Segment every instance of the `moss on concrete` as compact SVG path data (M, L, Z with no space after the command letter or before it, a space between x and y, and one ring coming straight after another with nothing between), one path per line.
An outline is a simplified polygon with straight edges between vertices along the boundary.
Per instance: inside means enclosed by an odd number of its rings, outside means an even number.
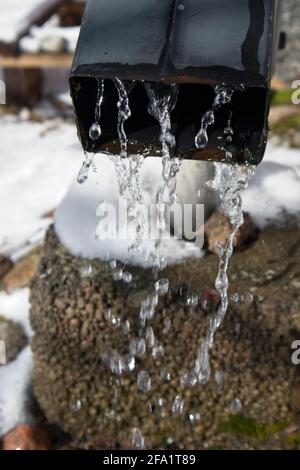
M229 416L220 426L219 431L232 434L238 437L246 438L250 438L264 440L283 430L287 426L286 422L283 422L271 424L266 424L260 423L252 418L240 414Z

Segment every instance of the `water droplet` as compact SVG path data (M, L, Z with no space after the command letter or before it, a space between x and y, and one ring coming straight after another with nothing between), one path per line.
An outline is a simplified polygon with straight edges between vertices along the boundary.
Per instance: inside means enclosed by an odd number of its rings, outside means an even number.
M134 428L132 431L132 444L135 448L140 449L144 449L145 447L145 439L143 435L139 429L138 428Z
M148 373L147 371L140 371L137 376L137 384L140 391L144 392L148 392L151 388L151 378Z
M152 320L155 314L155 307L157 306L158 302L158 296L156 293L148 296L148 298L144 301L142 303L140 311L140 319L144 324L145 320Z
M240 296L236 293L235 293L231 295L231 301L236 304L238 304L240 300Z
M164 323L163 331L162 331L164 335L169 334L167 333L171 330L172 322L170 319L166 319L165 318Z
M158 295L161 296L167 294L169 290L169 280L167 279L159 279L155 284L155 289Z
M126 271L124 271L122 277L124 282L127 282L125 283L130 284L132 281L133 276L132 275L130 272Z
M113 271L112 276L113 280L116 281L121 281L123 277L123 271L120 269L115 269L117 270Z
M171 381L171 372L166 369L162 369L160 375L161 380L168 382Z
M191 423L191 424L195 424L200 421L201 417L200 413L198 412L194 412L196 413L190 413L189 415L189 419Z
M152 355L154 359L157 359L164 356L164 349L162 345L158 345L160 346L154 346L152 350Z
M117 265L117 261L116 260L112 260L110 261L109 262L109 266L111 270L112 270L116 269Z
M180 415L183 413L184 407L184 401L183 399L179 394L174 400L172 404L172 413L175 414Z
M113 374L120 376L127 372L132 372L135 368L135 358L130 355L126 355L122 356L115 350L109 348L101 354L101 358L104 363L108 366Z
M197 149L202 149L206 147L208 143L208 135L206 129L201 128L196 136L195 141L195 145Z
M130 323L127 319L123 324L123 331L126 335L127 334L130 332Z
M186 299L186 305L189 307L193 308L197 306L199 301L199 297L198 294L189 294Z
M93 276L93 268L91 264L85 263L80 269L80 276L83 278L89 278Z
M155 336L153 328L150 326L151 327L147 327L146 332L146 340L148 348L151 349L155 346Z
M139 357L139 358L143 357L146 351L146 342L144 338L138 339L140 338L133 338L130 342L129 347L129 351L132 356Z
M120 317L117 317L119 316L113 314L112 316L111 314L111 322L112 326L116 327L119 326L120 326L121 321Z
M82 406L82 404L80 400L78 399L76 400L72 402L71 401L70 407L71 411L75 412L79 412L81 410Z
M125 372L126 368L124 362L120 356L116 357L111 357L110 360L110 366L111 372L115 374L120 376L121 375Z
M162 398L158 398L157 403L159 407L163 407L164 405L164 399Z
M95 122L95 123L92 124L89 130L89 136L91 140L96 141L101 137L101 132L102 134L101 128L99 124Z
M236 414L240 412L241 412L242 408L242 404L239 398L236 398L231 402L230 407L231 412L236 413Z
M216 385L221 385L223 383L224 377L223 372L219 370L215 371L215 382L218 384Z
M180 379L181 386L188 388L194 387L197 384L198 380L196 373L193 370L182 375Z
M110 309L106 309L104 312L104 319L108 321L111 319L111 311Z
M102 133L101 128L99 123L101 118L101 108L104 96L104 80L102 79L97 79L97 97L95 111L95 121L91 126L89 130L89 136L91 140L95 142L96 141L100 138Z
M129 372L132 372L135 368L135 358L131 356L128 356L127 359L127 368Z
M78 174L77 178L77 182L80 184L82 184L86 182L88 178L89 174L89 171L93 161L94 155L88 154L86 152L85 157L82 166Z
M178 5L178 10L181 11L185 10L185 5L181 4Z

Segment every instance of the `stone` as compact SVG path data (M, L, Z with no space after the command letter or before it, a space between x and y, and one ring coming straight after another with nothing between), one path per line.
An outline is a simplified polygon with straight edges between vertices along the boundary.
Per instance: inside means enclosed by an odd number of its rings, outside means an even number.
M216 254L218 253L217 248L218 244L224 245L229 234L232 229L232 227L229 220L222 212L218 211L212 214L205 224L204 231L208 251ZM234 238L234 248L238 248L248 243L257 239L258 231L248 213L244 213L244 223L238 230Z
M202 259L186 259L165 269L159 276L169 280L169 294L159 297L155 316L147 326L152 326L157 346L163 346L164 355L154 358L151 350L136 360L133 372L125 372L122 376L111 374L108 361L102 360L103 353L113 349L115 358L128 353L130 338L140 338L139 312L142 301L149 296L149 285L154 287L153 272L141 268L129 267L136 282L134 289L124 282L114 282L105 262L97 260L89 261L93 269L93 276L83 279L79 272L85 260L72 255L59 241L52 226L48 231L39 267L32 281L30 318L34 333L32 344L34 359L33 384L35 395L49 422L58 425L73 436L75 444L80 436L104 436L104 441L99 440L94 447L104 448L107 435L121 443L130 438L131 429L139 428L147 440L147 446L158 448L174 443L189 449L199 448L199 442L211 447L232 448L232 436L220 432L220 427L231 415L230 404L238 397L244 406L243 411L258 423L292 422L295 417L291 408L291 394L297 369L287 362L286 351L279 353L283 345L292 345L290 329L291 320L300 310L300 298L290 280L298 278L300 261L300 228L280 228L272 226L261 231L257 240L234 253L229 267L230 293L245 296L251 287L255 296L254 302L237 303L230 301L226 318L217 334L210 358L212 377L206 386L198 384L191 388L181 387L180 379L194 363L200 338L206 334L208 321L218 303L218 297L214 287L219 259L209 253ZM184 399L186 412L190 410L201 414L200 422L192 425L185 413L179 425L172 412L172 404L178 394ZM145 369L151 377L151 392L141 394L137 385L137 374ZM200 302L192 309L185 304L189 291L198 294ZM224 372L222 386L215 384L213 377L216 370ZM121 320L114 326L104 313L108 309ZM280 448L281 443L271 435L268 444L272 448ZM239 443L241 449L254 446L247 440ZM161 368L167 369L169 380L163 380L161 376ZM165 335L165 321L171 319L171 327ZM126 320L130 323L130 334L123 331ZM268 445L264 443L254 442L256 447ZM211 308L205 309L205 299ZM261 305L257 298L265 298ZM150 400L152 412L148 413ZM56 299L63 300L57 304Z
M0 254L0 282L4 276L13 268L13 263L9 258L4 255Z
M45 430L41 427L24 424L18 426L5 435L3 439L3 444L2 446L3 450L51 450L51 446L49 437Z
M15 290L21 288L29 286L32 279L35 274L40 258L41 251L39 247L32 250L24 257L19 261L14 266L3 279L3 287L7 293L11 293Z
M118 441L114 438L111 436L107 436L104 434L102 435L98 435L93 438L94 439L89 440L81 445L80 444L80 449L89 450L113 450L122 448L123 449L129 449L133 446L127 441L121 441L123 442Z
M21 325L17 323L0 316L0 341L3 341L5 346L5 362L6 364L14 360L25 346L28 344L28 340L25 334Z

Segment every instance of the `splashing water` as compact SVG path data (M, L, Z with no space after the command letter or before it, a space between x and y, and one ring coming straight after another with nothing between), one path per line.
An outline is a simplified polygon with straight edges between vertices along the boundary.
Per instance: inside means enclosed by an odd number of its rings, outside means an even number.
M163 169L162 173L164 182L164 186L160 190L158 194L158 201L167 204L171 202L174 202L176 190L176 176L180 168L181 160L175 157L172 158L171 153L176 144L175 138L171 131L171 113L176 105L178 96L178 87L175 83L169 86L147 83L145 85L149 100L148 112L152 116L159 122L160 128L160 141L162 145L162 163Z
M157 254L153 261L153 267L158 271L164 269L165 265L165 258L162 252L159 255L159 246L161 242L162 235L165 228L165 215L166 205L170 205L175 202L176 198L177 175L181 165L181 159L172 156L171 154L176 144L175 138L171 131L171 113L176 105L178 94L178 86L174 84L168 86L159 84L145 83L145 87L149 100L148 110L149 114L157 120L160 126L160 139L162 146L162 167L163 185L158 192L156 197L158 208L157 220L158 232L158 238L156 246Z
M182 415L184 410L184 401L183 399L179 394L174 400L172 404L172 413L175 415Z
M139 390L145 393L146 392L150 391L151 387L151 378L147 371L142 370L142 371L139 372L137 378L137 383Z
M132 445L136 448L141 450L145 448L145 438L139 428L134 428L132 431Z
M111 371L114 375L120 376L128 372L132 372L135 368L135 358L131 355L121 355L114 349L109 348L101 353L101 357L102 361Z
M136 337L130 334L131 330L129 321L113 315L109 308L104 315L105 319L122 332L127 337L128 343L126 354L121 354L114 349L108 348L103 351L100 357L102 361L121 384L121 376L135 371L145 358L146 354L158 365L164 361L165 351L160 335L156 336L151 323L155 316L159 298L169 293L169 279L157 277L157 273L165 268L167 263L163 252L162 237L165 226L165 209L176 201L176 189L177 177L182 160L173 156L176 141L172 133L171 113L177 103L178 89L176 85L164 85L145 83L145 87L149 100L148 112L158 121L160 128L160 139L162 150L162 169L163 183L156 196L157 208L157 225L159 234L152 260L154 275L150 291L141 303L139 312L140 324ZM242 166L216 165L216 178L207 185L212 189L219 192L222 205L221 210L229 218L232 229L223 245L218 245L219 269L215 284L220 300L216 311L209 321L207 334L199 347L194 367L180 378L181 386L194 386L198 383L204 384L209 380L211 372L209 353L214 344L214 338L225 317L228 306L228 264L233 251L233 241L237 230L243 222L240 192L246 187L254 171L250 166ZM124 125L131 115L129 100L129 94L133 85L115 78L114 82L119 95L118 108L118 134L120 145L120 155L109 156L113 162L118 182L120 195L128 201L128 215L137 221L134 242L128 252L133 255L139 250L144 236L144 231L148 229L148 220L144 220L138 209L143 201L140 179L140 170L144 159L143 155L127 155L127 138ZM196 148L205 148L208 143L208 128L214 124L216 111L222 106L230 103L234 92L242 87L229 87L219 84L215 89L216 96L211 109L204 114L201 123L201 128L195 139ZM163 397L157 401L157 409L162 419L168 413L179 416L187 413L190 423L195 424L200 418L200 413L185 410L185 400L178 394L167 409ZM95 121L90 130L90 138L95 142L101 135L100 122L104 88L104 82L98 85L98 93L95 114ZM153 383L154 377L146 370L138 370L136 377L137 388L142 394L154 389ZM119 268L114 259L110 266L113 279L131 284L133 280L132 273ZM85 154L85 159L77 179L81 183L87 180L90 166L93 162L93 155ZM139 449L145 448L145 438L139 428L133 428L132 433L132 444ZM199 293L187 291L186 304L190 309L196 308L199 303ZM159 377L162 382L170 382L173 377L163 362ZM233 137L230 115L223 133L226 141L229 145ZM167 335L172 327L172 321L165 316L162 335ZM218 370L215 375L215 382L220 386L224 377ZM230 405L237 413L242 405L236 400Z
M214 190L219 191L221 200L221 211L228 217L232 228L224 244L218 246L219 266L218 274L216 279L215 286L220 298L220 302L219 306L209 322L207 336L200 346L194 368L184 379L186 385L194 386L197 382L205 383L209 380L211 371L209 357L209 351L213 348L215 334L221 325L225 317L228 306L228 286L229 284L227 271L229 262L233 252L233 242L235 234L243 222L242 201L240 192L245 189L254 173L254 167L250 166L216 165L216 176L213 181L206 183Z
M166 278L165 278L158 280L155 284L155 289L158 295L161 296L167 294L169 290L169 280Z
M133 86L133 82L129 82L121 81L120 79L116 78L114 82L118 92L119 98L118 105L117 103L118 109L118 133L120 145L120 154L121 158L127 157L127 138L126 133L124 127L125 122L131 117L131 110L129 104L129 100L128 95L132 86Z
M97 98L95 110L95 121L91 126L89 130L89 136L92 141L95 142L101 137L102 132L100 124L101 116L101 109L103 101L104 93L104 80L100 79L97 79ZM94 160L94 154L90 154L85 152L84 160L82 166L80 170L77 178L77 182L81 184L85 183L88 179L90 168L93 164Z
M197 149L204 149L208 144L208 127L214 125L215 121L215 112L223 106L230 103L232 99L233 93L238 90L243 90L243 86L237 87L228 86L224 84L214 86L215 96L214 101L210 110L207 111L203 116L201 121L201 125L200 129L195 138L195 145ZM229 131L229 125L228 128Z
M133 255L140 250L141 245L144 235L148 229L148 222L143 211L141 209L141 205L143 201L140 180L140 172L144 159L143 155L127 155L127 138L124 126L126 121L131 117L131 111L129 101L129 94L136 83L129 81L123 81L117 78L114 81L119 96L118 107L118 134L120 146L120 155L111 155L110 158L114 165L116 177L118 182L120 196L125 198L128 203L128 216L135 224L135 229L134 242L129 248L129 254Z

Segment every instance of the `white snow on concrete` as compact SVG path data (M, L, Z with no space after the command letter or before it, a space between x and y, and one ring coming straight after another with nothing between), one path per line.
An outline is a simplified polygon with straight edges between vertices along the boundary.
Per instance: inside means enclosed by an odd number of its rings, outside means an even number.
M244 210L250 212L256 224L261 228L268 224L270 220L277 220L281 217L282 210L300 217L300 149L294 149L274 146L271 142L268 145L266 156L263 161L257 168L255 175L248 188L243 195L243 206Z
M0 437L19 424L26 422L28 415L26 403L28 395L27 392L31 379L32 367L32 355L30 346L25 347L16 359L6 365L0 365ZM29 322L29 288L18 290L9 295L0 291L0 314L6 318L20 323L28 337L31 338L31 330Z
M19 424L26 422L27 416L27 405L26 401L27 397L27 390L30 383L32 370L32 353L30 348L28 345L14 361L4 366L0 366L0 437L5 434Z

